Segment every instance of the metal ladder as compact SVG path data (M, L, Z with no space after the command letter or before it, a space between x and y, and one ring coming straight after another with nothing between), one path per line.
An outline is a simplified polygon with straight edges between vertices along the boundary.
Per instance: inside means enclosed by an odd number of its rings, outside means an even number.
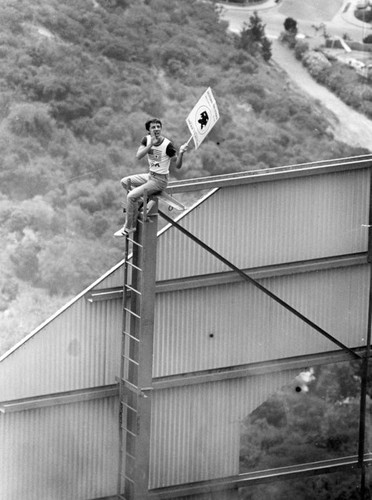
M136 459L135 452L135 443L137 436L137 425L138 395L139 391L138 382L138 350L139 342L138 333L139 329L137 324L141 319L139 308L140 290L142 268L133 263L129 255L130 243L133 247L133 260L137 249L143 246L135 239L126 234L124 246L123 311L121 352L119 386L119 429L120 437L118 488L118 498L128 500L133 498L135 477L133 477L134 465Z
M124 244L122 322L121 352L119 384L119 460L117 490L117 498L123 500L146 500L148 491L151 400L152 366L152 337L154 306L154 298L150 296L155 293L156 236L157 226L147 214L145 201L143 215L138 218L136 232L125 236ZM152 329L148 330L148 324L152 325Z

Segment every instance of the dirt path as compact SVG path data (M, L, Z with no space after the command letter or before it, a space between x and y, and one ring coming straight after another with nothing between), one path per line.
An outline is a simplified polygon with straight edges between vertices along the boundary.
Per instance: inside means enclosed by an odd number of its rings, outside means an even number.
M355 111L344 103L330 91L316 82L309 74L300 62L295 59L293 52L276 40L273 40L272 51L272 58L280 67L286 71L291 81L304 91L314 98L320 101L331 113L331 121L334 130L335 138L350 145L364 147L372 151L372 121L363 115Z

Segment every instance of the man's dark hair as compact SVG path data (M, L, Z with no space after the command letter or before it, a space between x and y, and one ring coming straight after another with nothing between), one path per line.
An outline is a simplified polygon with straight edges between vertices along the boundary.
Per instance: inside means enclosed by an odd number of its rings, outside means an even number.
M161 123L160 119L156 118L151 118L153 119L148 120L145 125L146 130L149 131L150 127L150 126L152 123L156 123L160 124L161 128L162 126L162 121Z

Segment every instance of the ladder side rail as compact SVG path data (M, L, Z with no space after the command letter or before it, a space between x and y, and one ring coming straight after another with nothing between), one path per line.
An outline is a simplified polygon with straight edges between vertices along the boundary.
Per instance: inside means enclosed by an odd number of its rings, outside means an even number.
M125 396L123 383L125 371L125 364L123 359L125 348L125 338L123 333L126 329L126 324L127 320L126 315L126 304L128 300L128 296L125 291L125 285L127 280L128 270L128 259L129 245L128 238L125 236L124 247L123 280L122 314L122 325L121 348L120 366L119 385L119 445L118 468L118 473L117 490L119 493L122 489L122 479L124 462L123 457L124 449L126 445L125 437L125 433L123 429L123 419L125 416Z

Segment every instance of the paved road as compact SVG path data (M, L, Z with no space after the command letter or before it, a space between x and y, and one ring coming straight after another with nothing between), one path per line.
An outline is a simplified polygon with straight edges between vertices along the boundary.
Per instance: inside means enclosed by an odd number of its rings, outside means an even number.
M358 21L353 14L354 10L353 4L358 0L306 0L305 5L303 0L282 0L278 3L273 0L266 0L266 2L253 6L240 7L235 5L227 4L219 4L223 10L222 17L228 21L232 31L240 31L244 22L249 23L249 19L253 12L256 10L266 26L266 32L267 36L276 38L283 29L283 24L286 17L292 17L297 21L299 32L307 36L315 36L316 32L313 26L319 26L322 22L330 35L335 35L342 36L347 32L352 39L360 41L368 34L372 33L372 26Z
M223 18L229 21L231 31L238 31L242 29L244 22L248 22L253 10L259 11L259 15L266 25L266 33L272 40L272 60L286 71L291 81L301 89L320 101L330 112L330 118L334 133L337 139L350 145L364 147L372 151L372 121L346 105L332 93L316 82L288 48L282 45L277 39L283 28L284 17L291 17L298 20L298 10L294 10L291 16L291 7L296 8L296 0L282 0L279 8L274 0L269 0L259 8L235 7L225 6ZM348 18L344 11L346 3L340 10L330 11L323 15L328 19L326 23L328 32L342 36L345 32L356 33L355 39L361 39L365 34L366 29L363 23L358 24L351 15L352 11L347 10ZM311 36L314 36L313 24L320 24L321 19L314 19L310 21L297 21L299 26L307 26ZM308 4L312 3L315 8L318 0L307 0Z

